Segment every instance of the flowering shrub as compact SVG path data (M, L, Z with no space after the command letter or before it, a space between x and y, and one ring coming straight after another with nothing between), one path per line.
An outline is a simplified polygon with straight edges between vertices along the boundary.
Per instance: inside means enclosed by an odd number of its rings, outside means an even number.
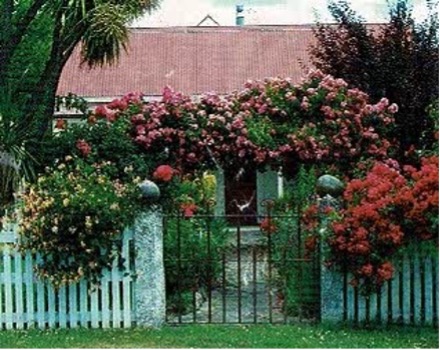
M76 281L84 276L95 282L104 267L110 267L114 257L118 256L118 249L114 249L120 234L127 225L131 224L138 209L137 205L139 196L134 183L123 183L118 180L113 180L107 175L108 169L112 164L108 162L90 165L86 165L80 160L67 156L64 162L60 162L56 169L48 169L47 173L39 177L38 182L30 186L22 196L23 209L20 224L20 248L24 250L39 251L41 259L37 264L37 273L42 277L47 278L56 286Z
M340 217L330 223L330 232L327 240L330 250L329 264L334 265L353 274L352 284L356 285L360 283L366 293L371 291L393 277L394 268L391 260L394 254L402 247L413 241L430 240L438 240L438 155L422 159L422 164L419 170L409 166L404 167L403 171L380 162L374 165L364 178L351 180L348 184L344 194L345 208L340 213ZM308 220L311 229L315 228L316 221ZM309 207L309 211L316 214L316 210Z

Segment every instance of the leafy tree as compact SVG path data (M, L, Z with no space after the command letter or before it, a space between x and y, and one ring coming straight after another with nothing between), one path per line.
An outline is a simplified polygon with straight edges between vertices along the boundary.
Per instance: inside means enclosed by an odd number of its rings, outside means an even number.
M433 133L425 130L433 130L434 123L428 112L428 107L438 96L438 20L435 4L428 0L429 17L421 23L417 24L412 15L412 10L408 0L397 0L393 3L389 3L389 22L381 25L367 24L363 18L354 11L346 0L328 2L328 8L337 25L317 23L314 33L317 40L316 44L310 51L314 65L327 73L344 79L353 87L358 87L369 94L373 101L377 101L384 96L399 106L399 110L396 116L396 129L393 133L400 142L400 159L412 145L419 149L431 148L434 142Z
M14 158L18 165L29 159L29 153L37 154L42 141L50 126L56 101L55 96L60 75L64 66L76 46L81 42L83 61L90 66L115 63L121 50L126 48L128 37L127 24L143 14L156 8L161 0L0 0L0 129L0 151L4 158ZM2 161L0 165L0 171L13 177L22 176L24 171L11 171L10 162ZM10 198L14 180L8 179L5 191L0 192L0 202L5 198Z

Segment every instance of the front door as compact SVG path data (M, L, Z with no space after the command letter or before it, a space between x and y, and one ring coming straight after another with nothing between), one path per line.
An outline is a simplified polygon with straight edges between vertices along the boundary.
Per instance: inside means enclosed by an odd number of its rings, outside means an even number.
M226 215L229 216L228 221L232 223L239 223L245 225L257 225L257 200L256 171L241 169L237 171L232 171L230 170L225 172L225 193Z

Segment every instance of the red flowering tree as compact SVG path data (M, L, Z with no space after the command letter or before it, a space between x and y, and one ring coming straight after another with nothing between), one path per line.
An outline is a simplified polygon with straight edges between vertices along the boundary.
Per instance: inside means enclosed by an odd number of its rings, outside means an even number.
M402 247L413 241L419 242L423 240L438 240L438 176L438 155L422 159L422 166L418 170L412 167L405 167L403 172L384 163L377 162L367 174L362 179L355 179L349 182L344 193L345 208L340 212L340 216L330 224L330 230L327 240L330 249L329 264L334 265L340 269L352 273L353 277L352 284L356 285L360 284L366 292L371 291L393 277L394 268L391 260L394 254Z

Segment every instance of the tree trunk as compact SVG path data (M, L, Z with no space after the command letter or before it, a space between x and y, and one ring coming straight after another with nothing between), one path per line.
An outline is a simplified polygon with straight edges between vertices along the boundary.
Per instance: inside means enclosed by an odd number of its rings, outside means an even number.
M61 74L64 67L76 46L79 42L83 34L83 30L77 28L77 32L70 42L65 42L61 41L61 31L66 29L62 29L60 17L58 18L54 29L53 44L49 59L39 81L38 86L31 98L29 105L30 108L25 115L29 115L36 125L35 135L38 140L42 140L49 128L53 119L55 103L56 92ZM36 114L35 106L41 107Z
M7 68L11 58L11 48L10 40L13 29L12 24L13 0L4 0L0 15L0 73L0 84L3 85L5 84L7 77Z

